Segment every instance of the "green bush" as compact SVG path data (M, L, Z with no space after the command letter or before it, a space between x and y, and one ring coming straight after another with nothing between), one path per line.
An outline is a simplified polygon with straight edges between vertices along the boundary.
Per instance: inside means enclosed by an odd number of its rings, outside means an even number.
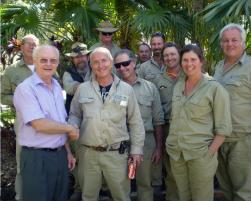
M1 105L0 121L0 126L6 128L13 129L14 127L15 116L15 112L14 109L7 107L2 107Z

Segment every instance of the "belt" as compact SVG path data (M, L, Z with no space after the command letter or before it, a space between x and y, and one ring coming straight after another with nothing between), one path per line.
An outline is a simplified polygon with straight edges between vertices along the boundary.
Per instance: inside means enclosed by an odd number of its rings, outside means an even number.
M95 147L97 146L93 146L83 145L86 147L99 152L114 151L116 151L120 149L118 148L113 148L108 146L106 147L101 147L99 146Z
M32 147L22 146L23 149L30 150L36 150L50 152L58 152L64 149L64 146L62 146L55 148L44 148Z

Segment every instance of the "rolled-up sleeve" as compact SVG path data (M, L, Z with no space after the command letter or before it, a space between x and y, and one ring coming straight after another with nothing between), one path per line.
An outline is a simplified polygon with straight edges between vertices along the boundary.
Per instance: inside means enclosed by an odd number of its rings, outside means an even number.
M228 136L230 136L232 131L232 127L230 109L230 103L229 96L228 92L221 86L219 84L215 91L214 98L213 112L214 118L214 133L217 134Z

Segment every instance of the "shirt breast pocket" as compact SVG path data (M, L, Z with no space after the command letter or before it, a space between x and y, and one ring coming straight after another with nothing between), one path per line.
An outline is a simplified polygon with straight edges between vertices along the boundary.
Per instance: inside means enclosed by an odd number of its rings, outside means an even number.
M191 119L204 120L209 118L210 113L212 110L212 109L207 99L196 99L194 100L190 100L190 101L186 103L185 109L188 117Z
M116 124L122 122L120 121L123 121L121 120L126 118L126 109L127 107L122 104L124 103L118 102L111 102L106 106L106 110L107 118L110 119L111 122Z
M138 98L138 102L142 118L145 119L150 118L148 117L152 116L152 106L153 98L150 96L146 96L140 95Z
M79 100L80 105L81 103L81 107L83 111L85 117L88 118L93 118L95 115L95 102L94 98L90 97L80 97Z
M225 86L228 91L229 91L229 95L231 99L239 99L239 97L245 97L249 95L250 98L251 96L251 85L247 78L244 76L235 76L225 82Z

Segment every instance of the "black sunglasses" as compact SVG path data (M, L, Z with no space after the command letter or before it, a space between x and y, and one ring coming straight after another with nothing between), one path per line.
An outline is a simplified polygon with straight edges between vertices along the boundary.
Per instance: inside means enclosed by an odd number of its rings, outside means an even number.
M112 32L102 32L101 31L102 35L108 36L109 34L109 36L113 34Z
M131 60L127 60L129 61L126 61L114 64L115 68L118 69L122 66L121 65L125 67L127 67L131 62Z

